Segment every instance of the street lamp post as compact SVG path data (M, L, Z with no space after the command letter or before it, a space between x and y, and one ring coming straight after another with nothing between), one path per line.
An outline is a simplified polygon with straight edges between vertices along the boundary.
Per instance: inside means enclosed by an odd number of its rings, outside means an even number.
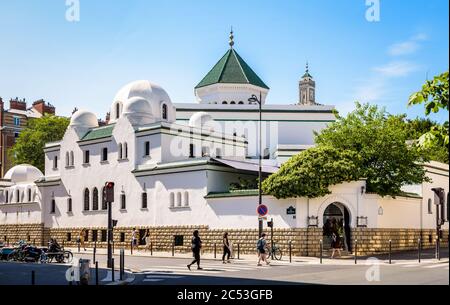
M262 94L260 91L260 95L259 100L256 95L252 95L252 97L247 100L251 103L258 103L259 107L259 161L259 184L258 188L259 194L259 203L258 201L259 206L262 205ZM261 237L263 232L263 221L261 217L258 217L259 237Z

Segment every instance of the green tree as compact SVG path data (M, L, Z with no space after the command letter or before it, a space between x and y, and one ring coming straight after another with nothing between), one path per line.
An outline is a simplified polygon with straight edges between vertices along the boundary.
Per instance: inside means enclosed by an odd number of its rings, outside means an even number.
M68 118L49 115L46 115L41 118L30 120L27 127L20 133L20 135L15 144L9 153L14 165L25 164L33 165L43 171L45 170L45 163L44 148L46 143L58 141L62 139L70 121Z
M264 193L272 195L279 199L283 198L302 197L314 198L323 196L331 193L328 187L344 182L348 182L356 180L360 177L361 160L356 152L348 150L341 150L328 146L319 146L305 151L295 156L285 163L277 173L272 175L264 181L262 186Z
M366 178L368 191L384 196L390 195L395 196L401 193L401 189L404 185L421 183L429 180L421 164L430 159L420 151L417 146L408 142L408 133L404 115L390 115L385 110L372 105L355 103L357 108L346 117L337 117L337 120L319 134L316 134L316 144L321 145L326 145L342 151L348 150L358 154L362 161L361 168L361 178Z
M449 108L449 74L448 71L434 77L432 81L426 81L421 90L411 95L409 99L409 106L420 104L425 104L425 113L428 117L432 113L437 113L441 111L446 111L448 114ZM449 146L449 123L447 120L444 124L433 126L431 130L422 135L419 140L419 144L424 147L429 147L438 145L440 146Z
M419 140L423 135L428 133L438 126L439 129L439 124L433 121L428 118L418 118L411 120L407 120L406 128L407 132L408 139L420 144ZM439 143L433 142L426 146L420 145L421 152L431 160L445 163L449 164L449 145L443 145Z

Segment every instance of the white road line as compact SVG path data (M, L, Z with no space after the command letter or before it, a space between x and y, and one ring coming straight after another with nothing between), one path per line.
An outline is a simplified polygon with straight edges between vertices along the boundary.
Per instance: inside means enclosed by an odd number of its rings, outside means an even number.
M144 279L143 282L159 282L166 281L164 279Z
M147 279L176 279L185 278L185 276L170 275L148 274L144 277Z
M448 269L448 265L444 264L436 264L434 265L424 266L424 268L431 269L445 267L445 265Z

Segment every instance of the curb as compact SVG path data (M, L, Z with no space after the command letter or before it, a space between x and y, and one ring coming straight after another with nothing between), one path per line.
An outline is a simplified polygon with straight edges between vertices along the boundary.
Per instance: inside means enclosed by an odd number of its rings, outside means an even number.
M135 281L135 277L133 273L129 272L124 273L127 274L127 279L126 279L122 281L117 281L113 283L106 284L105 286L125 286L130 284Z

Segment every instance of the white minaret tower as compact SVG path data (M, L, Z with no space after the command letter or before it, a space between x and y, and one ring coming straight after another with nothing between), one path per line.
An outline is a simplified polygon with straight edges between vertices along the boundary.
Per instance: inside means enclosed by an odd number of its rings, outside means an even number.
M315 101L315 90L316 84L312 76L310 75L309 70L309 65L310 64L306 63L306 71L299 83L299 104L302 105L317 105Z

